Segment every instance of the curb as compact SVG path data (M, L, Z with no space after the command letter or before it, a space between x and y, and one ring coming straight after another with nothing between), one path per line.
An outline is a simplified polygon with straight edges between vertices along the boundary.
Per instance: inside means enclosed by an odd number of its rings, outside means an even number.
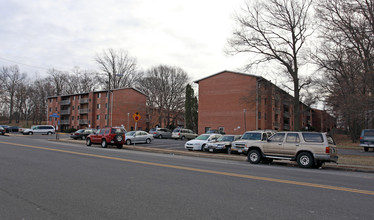
M146 147L139 145L123 145L123 149L130 150L148 152L168 154L186 156L200 157L205 158L220 159L238 161L247 161L247 158L240 155L232 155L212 153L207 152L193 151L186 151L165 149ZM374 166L367 166L348 164L342 164L326 163L319 169L327 169L342 170L358 172L374 173ZM271 164L286 166L293 166L297 167L297 163L295 161L281 160L274 160ZM54 139L49 139L49 141L63 142L79 144L84 144L81 140L59 139L58 140Z

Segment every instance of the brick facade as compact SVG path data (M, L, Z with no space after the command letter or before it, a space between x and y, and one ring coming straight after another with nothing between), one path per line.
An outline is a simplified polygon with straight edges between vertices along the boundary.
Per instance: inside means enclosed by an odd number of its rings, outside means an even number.
M214 129L220 129L229 134L242 134L246 131L251 130L265 129L280 130L293 130L293 97L267 80L258 76L228 71L223 71L196 81L199 85L199 117L198 121L199 127L198 134L205 133L209 128ZM312 119L311 108L300 102L300 125L302 128L312 123Z
M109 125L107 120L108 114L108 91L100 91L62 96L48 98L48 124L56 126L59 120L60 122L60 130L65 130L69 128L74 128L78 129L91 127L94 128L102 128L108 126L123 126L128 130L135 130L135 122L132 116L135 112L139 113L141 117L137 124L137 129L146 129L146 95L132 88L125 88L123 89L116 89L111 91L110 100ZM61 117L57 119L49 118L53 113L57 113Z

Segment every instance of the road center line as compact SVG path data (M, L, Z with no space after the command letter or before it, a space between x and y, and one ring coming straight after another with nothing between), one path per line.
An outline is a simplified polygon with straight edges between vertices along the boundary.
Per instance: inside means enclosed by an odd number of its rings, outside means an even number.
M195 168L172 165L143 161L127 159L108 156L98 155L94 154L77 152L65 150L42 147L29 145L12 143L8 142L0 142L1 143L6 144L23 147L59 152L76 155L107 159L112 160L141 164L160 167L170 168L182 170L213 174L242 178L256 180L288 184L302 186L340 191L356 193L370 195L374 195L374 191L364 190L342 187L311 183L280 179L274 178L255 176L250 175L233 173L217 171Z

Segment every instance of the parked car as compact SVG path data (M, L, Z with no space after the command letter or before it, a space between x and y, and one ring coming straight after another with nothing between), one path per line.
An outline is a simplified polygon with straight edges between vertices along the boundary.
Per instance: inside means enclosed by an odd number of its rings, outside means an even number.
M204 150L206 151L213 152L224 152L228 154L231 154L231 146L232 142L237 140L242 136L238 135L222 135L224 136L220 136L215 143L207 143Z
M126 143L127 145L131 145L133 143L147 143L147 144L151 143L152 140L154 140L154 138L153 134L150 134L144 131L131 131L126 133Z
M215 134L213 133L217 134L221 134L223 135L226 133L221 131L221 130L214 129L210 129L205 133L208 134L213 134L211 133Z
M124 143L125 143L125 135L126 131L124 128L120 127L107 127L98 130L94 133L93 134L89 134L86 139L86 144L87 146L91 146L93 144L101 144L101 148L105 148L109 145L113 145L117 146L118 150L122 148Z
M180 140L189 139L193 139L197 137L198 135L191 130L189 129L177 128L173 130L171 138L176 139L182 139Z
M363 129L360 136L360 146L364 148L364 151L368 151L370 147L371 148L374 150L374 129Z
M232 142L231 152L240 154L242 153L247 154L248 150L248 148L253 142L262 141L266 141L267 139L268 138L274 134L275 132L271 130L257 130L255 131L249 131L245 132L239 140Z
M53 126L49 125L39 125L35 126L31 126L33 127L30 129L25 129L23 132L24 136L26 133L27 135L40 134L45 134L50 135L55 133L55 128Z
M190 150L199 150L204 151L204 148L207 143L212 142L216 142L219 137L223 135L220 134L203 134L194 139L186 142L185 145L185 149Z
M77 140L75 139L80 139L84 140L88 137L87 136L94 133L96 129L80 129L76 131L69 137L74 139Z
M5 127L4 129L1 125L0 127L0 133L1 135L5 135L6 132Z
M295 132L292 131L288 132L278 132L266 141L260 141L254 142L249 146L248 153L248 161L253 164L261 162L269 163L274 159L279 159L295 161L298 163L299 167L305 168L316 167L321 167L326 162L337 162L338 158L336 145L332 137L325 134L327 133L311 132Z
M9 126L7 125L0 125L0 126L4 128L6 133L9 133Z
M17 126L10 126L9 128L8 126L8 131L11 132L19 132L19 127Z
M151 129L150 129L149 133L152 134L153 134L154 138L160 138L158 139L167 138L171 138L172 133L170 129L164 128L153 128Z

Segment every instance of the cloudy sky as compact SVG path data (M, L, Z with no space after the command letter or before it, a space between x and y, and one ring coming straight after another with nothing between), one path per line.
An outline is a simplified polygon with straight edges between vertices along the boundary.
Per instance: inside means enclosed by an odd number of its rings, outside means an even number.
M225 70L238 70L244 66L245 56L228 56L223 52L234 27L233 14L243 6L245 0L191 0L187 1L175 0L36 0L29 1L21 0L1 0L0 5L0 66L6 66L18 64L21 70L33 77L37 73L42 76L48 68L55 68L61 70L68 71L76 67L93 70L97 69L97 65L94 61L94 57L105 49L111 48L127 50L130 56L136 57L141 69L145 69L161 64L181 67L195 80Z

